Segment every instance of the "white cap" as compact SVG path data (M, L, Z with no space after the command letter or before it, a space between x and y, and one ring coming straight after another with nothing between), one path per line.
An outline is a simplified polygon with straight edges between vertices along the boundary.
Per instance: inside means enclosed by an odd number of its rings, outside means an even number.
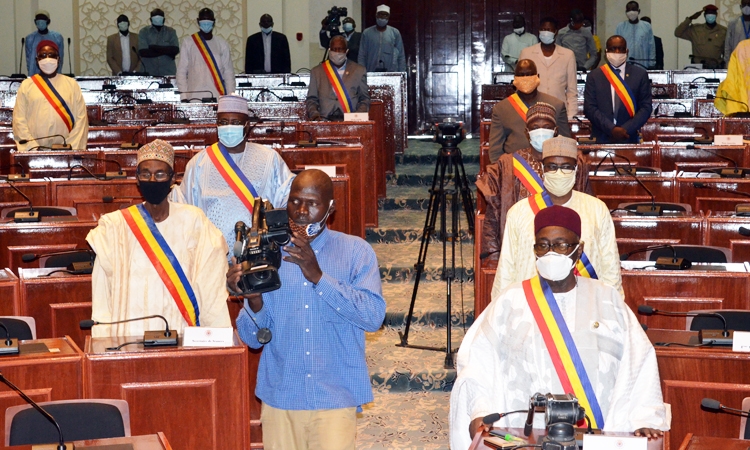
M386 12L390 14L390 7L384 4L377 6L376 11L376 13L378 13L382 11Z
M249 116L248 104L247 99L236 94L220 96L218 100L218 104L217 113L241 113Z

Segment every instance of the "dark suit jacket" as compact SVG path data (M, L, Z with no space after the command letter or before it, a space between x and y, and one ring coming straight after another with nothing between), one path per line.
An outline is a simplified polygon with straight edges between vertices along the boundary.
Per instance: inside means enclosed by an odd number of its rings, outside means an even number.
M614 119L617 118L617 125L624 128L628 132L630 139L624 143L637 143L639 138L638 133L640 129L647 121L652 111L652 99L650 82L646 70L634 64L627 63L625 71L625 81L635 99L636 107L636 114L631 118L624 106L619 106L616 117L613 110L611 86L600 67L590 72L587 78L584 94L584 112L591 124L593 137L600 143L604 144L611 143L611 131L615 126Z
M310 80L306 101L306 106L308 118L312 119L319 115L325 118L343 118L343 111L336 95L328 79L322 64L311 69ZM363 66L348 60L342 80L352 102L352 112L369 112L370 100L366 70Z
M655 46L655 52L656 64L653 68L653 70L664 70L664 52L662 40L660 37L654 36Z
M284 34L273 31L271 35L271 73L291 73L291 62L289 46L287 38ZM245 73L249 74L258 73L266 73L264 69L265 54L261 31L248 37L246 43Z
M120 32L107 37L107 62L112 71L112 75L118 75L122 70L122 61L123 55L120 40ZM129 72L143 71L140 58L132 49L133 47L138 48L138 34L131 31L128 34L130 45L130 57L131 63Z

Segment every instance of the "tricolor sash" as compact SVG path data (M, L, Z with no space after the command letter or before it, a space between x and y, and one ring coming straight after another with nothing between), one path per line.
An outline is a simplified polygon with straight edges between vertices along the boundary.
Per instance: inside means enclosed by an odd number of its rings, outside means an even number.
M189 326L200 326L199 317L199 307L193 290L179 262L157 227L151 216L142 203L120 210L125 220L160 277L173 298L181 314Z
M520 98L516 92L508 98L511 105L516 111L522 119L525 124L527 116L528 107Z
M226 87L217 63L206 41L199 33L196 33L191 36L194 42L207 66L219 95L226 95Z
M525 296L542 336L556 372L565 393L573 394L578 400L580 404L590 415L592 427L601 429L605 426L601 409L575 343L548 284L538 276L522 282Z
M225 148L219 142L205 149L211 161L225 181L245 206L252 216L255 200L258 196L254 187L244 174L238 167Z
M513 173L519 180L531 195L535 195L545 191L543 181L536 172L530 165L526 159L517 152L513 152Z
M60 117L66 126L69 132L73 129L75 122L74 116L66 103L51 83L49 79L38 74L31 76L31 78L37 87L38 87L50 104Z
M337 70L332 65L328 59L322 65L324 70L333 90L335 93L344 113L350 113L353 109L352 102L345 87L342 79Z
M542 193L529 196L528 200L533 213L535 215L544 208L554 205L546 190L545 189ZM583 251L580 258L577 262L575 269L575 274L578 275L594 279L598 279L598 276L589 259Z
M603 73L614 89L615 92L625 107L631 118L635 115L636 107L635 98L630 91L627 85L619 75L615 73L610 64L606 64L601 67Z

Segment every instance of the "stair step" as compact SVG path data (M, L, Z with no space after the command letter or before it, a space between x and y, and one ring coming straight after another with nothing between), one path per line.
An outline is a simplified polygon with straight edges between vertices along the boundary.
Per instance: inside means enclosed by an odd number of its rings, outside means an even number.
M436 145L433 153L414 153L409 151L401 155L396 155L396 164L410 164L431 165L433 168L437 160L437 153L439 149ZM471 163L479 163L479 152L465 152L462 147L462 160L465 165Z
M387 176L387 185L408 185L431 186L434 178L434 167L419 165L399 165L396 169L396 173ZM465 164L465 172L470 183L475 183L479 169L479 164Z
M422 281L419 286L412 316L412 323L435 327L446 327L447 287L446 282L436 281ZM383 294L386 302L387 310L384 325L391 328L398 328L405 325L405 321L411 302L414 286L413 282L400 282L382 283ZM451 286L451 326L460 326L465 323L468 327L473 323L474 285L472 281L459 282L455 280Z

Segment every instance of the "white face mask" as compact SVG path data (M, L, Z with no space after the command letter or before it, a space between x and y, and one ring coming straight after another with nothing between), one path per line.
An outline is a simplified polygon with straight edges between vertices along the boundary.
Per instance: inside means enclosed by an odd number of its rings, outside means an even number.
M55 73L58 67L58 60L54 58L45 58L37 62L39 67L42 72L48 75Z
M339 52L329 51L329 59L331 63L337 66L339 66L343 65L347 58L347 53L345 52Z
M554 129L539 128L534 130L529 131L529 137L530 143L535 150L542 153L542 146L545 141L553 137L554 137L555 131Z
M577 168L568 174L564 174L562 170L559 169L553 172L544 172L543 183L548 192L558 197L562 197L570 192L575 184L577 171Z
M574 266L574 262L569 256L576 252L580 244L579 244L567 255L556 253L554 250L550 249L548 253L541 257L537 257L536 264L537 270L540 276L545 279L551 281L560 281L569 276Z
M548 45L554 43L555 37L555 33L548 31L540 31L539 34L539 38L540 40L543 44Z
M514 33L518 35L522 35L524 33L525 29L525 27L521 27L519 28L515 28L513 29Z
M639 15L639 11L627 11L626 14L627 18L631 21L635 21L638 17Z
M627 59L627 53L620 53L606 52L606 57L610 64L614 67L618 67L625 63Z

